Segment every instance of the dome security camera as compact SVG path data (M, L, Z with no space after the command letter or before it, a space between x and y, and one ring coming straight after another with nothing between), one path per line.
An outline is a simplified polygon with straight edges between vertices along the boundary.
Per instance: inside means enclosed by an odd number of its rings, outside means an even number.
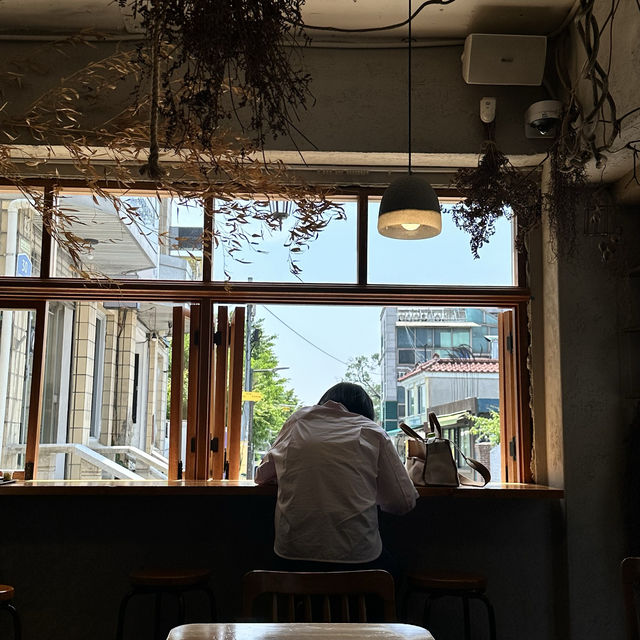
M562 118L562 102L555 100L547 100L534 103L528 109L525 115L525 136L528 138L533 138L550 137L554 135L556 129Z

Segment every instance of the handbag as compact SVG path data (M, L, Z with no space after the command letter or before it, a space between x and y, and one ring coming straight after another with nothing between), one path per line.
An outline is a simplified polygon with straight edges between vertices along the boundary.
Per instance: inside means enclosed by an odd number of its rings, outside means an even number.
M400 427L410 438L408 442L408 454L406 464L407 471L415 486L424 486L456 487L461 485L483 487L491 480L490 472L485 466L476 460L467 456L451 441L442 437L442 430L436 414L431 412L428 416L431 429L424 438L404 423L400 423ZM459 472L453 457L452 445L456 448L469 466L480 474L482 481L475 481Z

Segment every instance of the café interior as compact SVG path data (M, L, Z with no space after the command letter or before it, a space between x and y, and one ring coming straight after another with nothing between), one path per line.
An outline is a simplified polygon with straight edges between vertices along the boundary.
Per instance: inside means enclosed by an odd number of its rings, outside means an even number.
M119 607L130 588L130 572L142 566L206 568L220 623L241 620L242 575L263 567L273 548L276 488L258 485L241 473L247 453L240 441L243 338L251 304L488 307L504 311L501 356L502 467L485 488L420 487L416 508L405 516L379 515L383 542L405 568L479 572L485 577L500 639L622 639L626 634L620 568L623 557L640 555L640 412L639 276L640 5L632 0L435 0L410 4L355 0L308 0L301 6L302 36L282 47L308 78L310 97L283 131L263 135L252 162L278 168L273 180L242 173L218 188L207 172L203 195L193 174L181 173L179 151L161 148L155 164L146 158L152 132L117 122L124 141L105 142L105 131L147 92L156 98L161 82L139 83L135 72L150 32L128 3L103 0L6 0L0 4L1 155L0 284L0 430L1 467L14 481L0 487L0 583L14 587L13 599L26 640L105 640L116 637ZM499 149L517 173L535 183L541 214L533 225L514 216L512 276L509 283L468 284L409 274L391 282L373 281L371 252L381 198L390 184L409 173L427 183L442 206L462 201L459 170L476 168L489 149ZM220 270L215 203L250 197L265 199L277 179L316 188L353 209L353 272L340 282L305 281L305 274L282 280L231 280ZM429 632L438 640L463 637L462 613L456 602L434 606ZM124 638L151 638L153 600L138 598L129 602ZM199 196L205 204L197 223L180 226L167 211ZM187 620L207 620L208 602L195 596L187 600ZM418 599L398 608L398 621L421 625ZM489 638L482 609L473 607L473 638ZM227 249L243 234L237 217L224 231ZM12 638L12 617L0 609L0 637ZM95 361L105 364L100 379L102 404L95 400ZM28 376L12 387L14 368L28 361ZM142 130L147 142L129 155L123 152ZM423 247L426 262L433 238L399 240ZM31 350L25 361L17 344L3 341L10 332ZM224 151L220 174L235 166L232 152ZM246 134L251 126L232 118L228 126ZM323 228L306 224L308 245ZM151 234L145 226L146 214L160 221ZM48 108L59 128L43 123ZM394 259L402 265L402 249L393 244ZM558 148L569 163L558 169ZM162 249L162 236L170 238L172 250ZM63 372L73 350L73 371ZM563 171L578 183L559 180ZM281 199L301 193L290 188Z

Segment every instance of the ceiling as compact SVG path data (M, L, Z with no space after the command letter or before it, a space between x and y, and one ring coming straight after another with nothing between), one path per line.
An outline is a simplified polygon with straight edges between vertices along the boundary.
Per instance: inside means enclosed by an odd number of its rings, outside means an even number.
M459 39L470 33L503 33L549 35L561 27L576 1L572 0L452 0L449 5L426 5L414 20L412 25L414 38ZM61 35L89 29L113 36L134 37L140 31L129 10L121 8L115 0L0 0L0 37ZM408 13L408 3L386 0L306 0L303 9L303 19L306 25L321 26L334 26L349 29L360 29L395 24L406 20ZM365 33L340 33L312 30L308 32L314 41L398 41L405 37L407 26L391 30ZM421 0L413 0L412 8L414 12L421 7Z

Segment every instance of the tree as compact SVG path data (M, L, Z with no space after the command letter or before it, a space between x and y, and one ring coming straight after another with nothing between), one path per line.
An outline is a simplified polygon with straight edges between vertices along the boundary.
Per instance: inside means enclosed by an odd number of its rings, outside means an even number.
M379 353L375 353L369 356L362 355L349 358L347 363L348 365L342 381L352 382L361 385L370 396L374 404L375 420L379 422L381 414L381 386L380 379L381 357Z
M252 390L262 393L262 398L253 405L253 427L252 434L253 450L256 452L268 449L286 420L292 412L298 408L300 403L293 389L287 386L289 380L273 370L280 365L275 350L276 335L265 335L262 320L257 320L254 324L258 338L252 343L251 366L254 371L252 378Z
M469 418L473 426L471 427L470 432L473 435L479 436L482 440L488 440L493 447L500 443L500 419L499 412L490 409L490 417L475 416L470 414Z

